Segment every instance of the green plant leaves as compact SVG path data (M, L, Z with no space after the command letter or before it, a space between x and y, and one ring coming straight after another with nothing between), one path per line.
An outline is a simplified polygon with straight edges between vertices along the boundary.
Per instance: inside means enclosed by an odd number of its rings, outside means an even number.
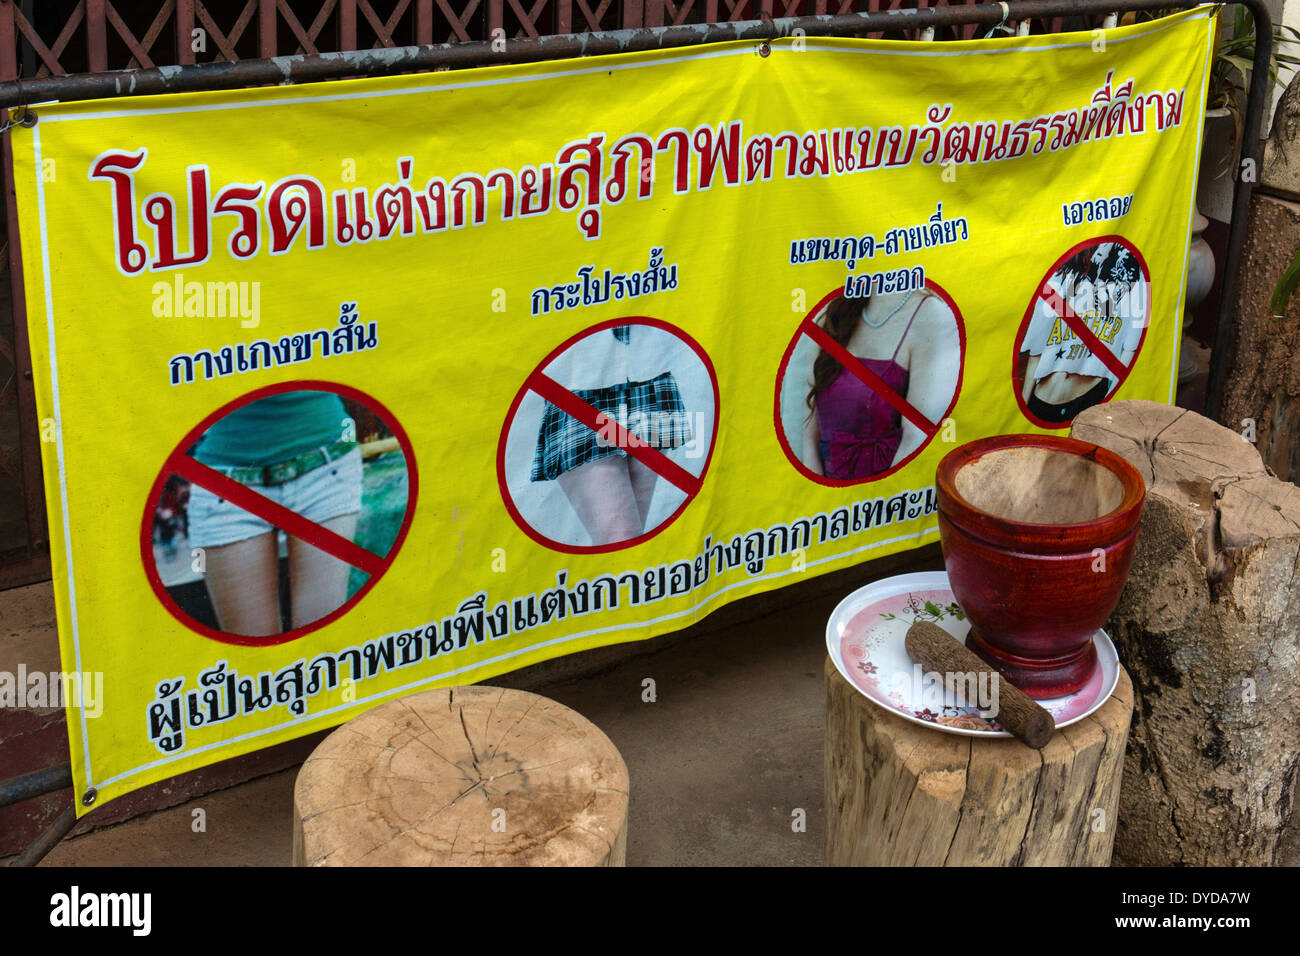
M1300 250L1297 250L1290 263L1284 271L1273 292L1271 306L1274 315L1280 318L1284 315L1288 301L1297 288L1300 287Z

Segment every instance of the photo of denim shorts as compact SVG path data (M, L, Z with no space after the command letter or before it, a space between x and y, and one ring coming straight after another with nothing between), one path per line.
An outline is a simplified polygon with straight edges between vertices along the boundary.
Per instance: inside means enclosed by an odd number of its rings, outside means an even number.
M252 490L315 523L360 511L362 498L362 460L360 448L355 448L337 460L321 466L281 485L251 486ZM211 548L236 543L274 530L272 524L196 485L191 490L189 506L189 541L193 548Z

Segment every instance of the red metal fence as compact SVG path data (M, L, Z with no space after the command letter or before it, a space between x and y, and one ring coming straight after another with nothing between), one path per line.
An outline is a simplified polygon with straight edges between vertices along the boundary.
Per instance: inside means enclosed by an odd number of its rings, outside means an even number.
M0 80L288 55L493 39L526 39L565 33L954 5L974 0L663 0L257 0L163 0L152 4L129 0L0 0ZM46 535L40 457L41 428L37 420L27 347L20 262L7 237L16 230L12 184L5 182L5 214L0 225L0 589L49 577L49 544ZM1035 33L1095 25L1056 21L1031 24ZM983 28L967 24L934 39L967 39ZM10 168L9 135L0 138L4 169Z
M0 78L120 69L256 57L490 39L494 36L523 38L588 31L898 9L951 4L926 0L589 0L205 0L166 0L154 4L117 0L0 0ZM962 37L972 37L977 27L962 27Z

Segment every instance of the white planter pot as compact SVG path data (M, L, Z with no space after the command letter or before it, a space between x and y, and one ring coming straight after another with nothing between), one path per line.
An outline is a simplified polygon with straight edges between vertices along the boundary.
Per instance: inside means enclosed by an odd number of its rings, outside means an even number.
M1233 168L1236 162L1233 148L1234 122L1231 114L1225 107L1206 111L1204 126L1196 204L1200 214L1225 223L1230 221L1234 188Z
M1235 161L1232 151L1233 119L1226 108L1207 111L1202 143L1201 163L1186 272L1186 292L1183 325L1185 331L1191 315L1212 287L1216 268L1213 252L1202 236L1209 222L1202 212L1221 213L1224 221L1230 219L1233 187L1232 167ZM1182 386L1195 378L1194 342L1184 334L1180 355L1178 382Z

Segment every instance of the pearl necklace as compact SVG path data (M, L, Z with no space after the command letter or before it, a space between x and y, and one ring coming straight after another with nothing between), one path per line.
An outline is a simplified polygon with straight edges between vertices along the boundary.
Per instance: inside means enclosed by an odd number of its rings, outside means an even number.
M870 321L867 317L867 311L865 307L862 311L861 318L864 324L873 329L877 329L883 326L909 302L912 295L910 290L906 297L889 313L882 319L877 322Z

